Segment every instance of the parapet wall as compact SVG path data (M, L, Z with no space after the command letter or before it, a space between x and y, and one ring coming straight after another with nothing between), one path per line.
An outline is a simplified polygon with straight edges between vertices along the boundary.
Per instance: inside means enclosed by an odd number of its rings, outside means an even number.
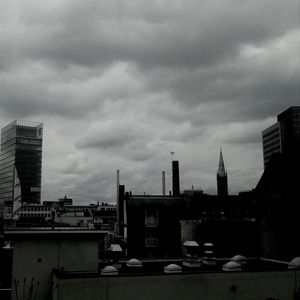
M294 297L294 291L299 292L300 280L300 271L289 270L291 271L249 272L215 273L148 275L135 275L127 276L123 275L107 277L94 276L88 277L76 277L72 276L63 278L58 275L54 275L54 291L53 300L65 300L69 299L76 300L86 299L93 300L133 300L137 299L148 300L166 300L170 299L175 300L197 300L201 299L210 300L239 300L259 300L276 299L280 300L299 299Z

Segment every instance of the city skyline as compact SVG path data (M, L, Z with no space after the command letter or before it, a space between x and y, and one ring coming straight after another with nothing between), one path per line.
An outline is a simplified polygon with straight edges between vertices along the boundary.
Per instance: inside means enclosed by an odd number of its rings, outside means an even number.
M263 158L261 132L276 122L276 116L290 106L299 104L299 5L296 0L287 3L264 1L229 2L212 1L205 3L179 1L172 5L168 1L147 3L142 6L136 1L117 2L73 1L63 4L56 2L49 4L32 1L21 3L14 1L5 1L0 4L1 44L3 50L0 54L0 128L17 119L44 122L42 185L42 201L60 198L66 194L79 203L101 200L112 202L116 201L116 170L120 169L120 182L135 193L161 193L161 171L166 171L167 193L171 188L171 171L170 150L175 152L175 159L180 161L180 189L201 188L207 193L216 194L216 174L221 145L228 174L229 194L254 188L263 172Z

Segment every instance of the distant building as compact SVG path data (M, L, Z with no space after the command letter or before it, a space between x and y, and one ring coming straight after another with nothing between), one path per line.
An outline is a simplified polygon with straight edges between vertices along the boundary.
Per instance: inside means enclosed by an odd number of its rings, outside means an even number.
M51 207L46 206L39 204L24 204L20 209L17 214L19 219L15 222L17 226L24 225L28 226L29 225L31 226L45 224L49 223L52 217L52 211Z
M44 201L43 204L23 204L17 214L18 218L16 222L16 227L39 226L51 227L53 223L56 226L83 227L87 227L91 228L94 227L98 229L109 230L113 231L115 226L117 209L116 205L106 203L102 202L102 204L78 205L72 205L72 199L65 196L57 201Z
M123 223L125 228L124 233L124 237L127 244L127 255L135 257L174 257L181 254L180 225L180 215L185 207L185 203L183 197L169 196L155 196L133 195L126 193L125 198L120 195L124 200L124 206L125 210Z
M278 122L269 127L262 132L263 150L264 164L265 168L267 164L275 154L282 153L290 154L295 151L296 148L299 149L300 141L300 106L292 106L278 115L277 120Z
M222 153L222 149L220 149L219 165L217 173L217 192L218 196L228 196L228 188L227 171L226 173L224 162Z
M21 189L22 203L40 203L41 195L41 182L42 160L43 124L26 121L17 120L4 127L1 131L1 147L0 170L0 205L3 206L5 205L12 206L14 194L14 181L15 171L18 174L20 182Z
M223 197L215 195L208 195L201 192L190 194L183 194L179 196L141 195L133 195L127 192L125 196L119 195L123 201L124 215L124 221L122 222L124 229L124 239L127 243L127 255L133 257L173 257L182 255L182 244L187 239L191 239L196 241L201 245L205 242L210 241L214 243L216 247L216 253L221 256L230 255L234 249L252 255L257 254L257 229L255 216L256 212L254 204L254 196L252 192L246 193L239 195Z

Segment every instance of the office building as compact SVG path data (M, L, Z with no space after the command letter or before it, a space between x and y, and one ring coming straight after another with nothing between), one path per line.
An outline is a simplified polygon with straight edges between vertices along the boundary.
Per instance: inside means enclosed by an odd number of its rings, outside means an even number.
M288 155L294 153L299 149L300 141L300 106L292 106L278 115L277 118L277 123L274 124L266 129L262 132L263 148L264 166L266 166L273 156L279 153L283 153Z
M217 173L217 192L218 196L228 196L228 186L227 173L225 169L225 166L222 153L222 149L220 149L219 165Z
M43 124L27 121L16 120L9 124L1 130L1 146L0 169L0 205L10 207L13 205L14 193L14 182L17 174L20 182L21 192L21 199L22 203L40 203L41 193L41 180L42 158L42 148Z

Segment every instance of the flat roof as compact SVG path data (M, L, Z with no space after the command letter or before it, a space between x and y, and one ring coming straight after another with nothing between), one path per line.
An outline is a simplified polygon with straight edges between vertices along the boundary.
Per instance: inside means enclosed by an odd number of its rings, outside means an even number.
M184 197L180 196L172 196L152 195L128 195L126 199L127 205L132 206L137 206L150 205L148 204L154 205L165 206L169 206L175 203L179 204L180 203L184 203Z
M50 228L40 228L28 229L23 228L25 229L7 230L4 231L4 240L16 240L37 239L35 238L47 240L53 239L64 239L97 240L102 238L110 232L109 230L99 230L66 228L54 228L53 230Z
M172 263L174 263L183 268L181 273L174 273L174 275L184 275L193 274L197 275L213 273L216 274L233 274L238 272L239 274L256 273L279 272L290 272L295 271L300 272L300 269L288 269L289 262L279 261L263 258L246 258L247 264L241 265L241 270L234 272L226 272L222 270L223 265L231 260L231 258L216 258L216 265L211 266L202 264L200 267L187 267L183 265L184 258L164 259L139 259L142 263L142 267L134 270L126 266L126 262L130 259L126 258L119 260L118 275L119 277L138 276L150 276L165 275L164 267ZM98 272L68 272L60 270L55 270L54 274L60 279L75 278L104 277ZM100 269L108 265L108 263L99 261L99 267Z

